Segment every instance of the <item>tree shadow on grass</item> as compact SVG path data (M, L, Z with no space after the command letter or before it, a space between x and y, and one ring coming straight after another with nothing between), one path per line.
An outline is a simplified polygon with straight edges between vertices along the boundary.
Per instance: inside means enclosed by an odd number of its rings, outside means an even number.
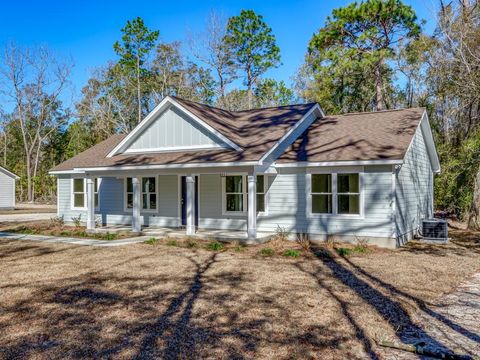
M260 291L252 291L252 273L243 268L223 268L222 262L230 261L229 257L220 259L221 253L210 254L190 252L184 254L170 251L168 255L176 257L177 266L165 267L165 271L150 272L149 268L137 267L132 273L119 271L141 260L135 257L112 264L110 270L100 266L78 276L65 276L50 283L29 287L28 295L0 310L9 316L0 319L0 332L13 334L10 338L0 338L0 358L23 358L39 356L50 358L163 358L171 359L188 358L227 358L238 359L258 357L265 349L270 353L287 349L292 357L305 358L338 349L339 345L351 341L351 336L336 328L334 323L312 323L308 326L299 328L297 321L291 317L291 299L286 303L279 300L285 290L272 284ZM29 331L15 335L12 330L24 329L26 323ZM277 332L276 326L280 322L283 331Z
M396 300L394 296L387 296L375 288L355 273L356 268L350 269L346 265L342 264L341 261L332 256L328 256L323 249L313 247L312 251L321 262L340 283L346 286L350 289L361 299L378 313L395 331L400 340L405 343L415 345L421 341L426 343L430 347L435 350L441 350L447 353L452 353L451 349L442 344L437 340L431 337L426 331L416 324L400 302ZM373 359L379 359L378 354L375 353L372 341L350 313L347 302L339 296L335 295L335 289L327 284L322 280L326 276L321 268L314 272L307 270L298 264L297 268L317 280L320 287L326 289L337 301L341 307L344 315L352 325L359 340L363 343L366 353ZM364 271L361 274L371 280L375 279ZM385 288L388 284L382 283L378 279L377 284Z
M465 336L471 340L480 343L480 335L474 333L457 324L444 316L432 310L423 300L409 294L403 291L398 289L392 285L385 282L371 274L366 271L346 258L343 260L356 271L367 278L374 283L380 286L395 296L399 296L412 301L418 306L418 308L431 317L441 322L446 325L459 334Z

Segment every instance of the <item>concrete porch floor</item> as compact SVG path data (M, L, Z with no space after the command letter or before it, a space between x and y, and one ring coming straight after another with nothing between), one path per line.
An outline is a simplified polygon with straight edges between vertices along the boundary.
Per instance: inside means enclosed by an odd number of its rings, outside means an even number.
M227 242L235 241L239 241L246 244L257 244L265 242L272 238L276 234L272 233L262 232L257 232L257 236L256 239L249 239L246 231L226 230L204 229L197 229L196 233L188 236L200 239L208 240L229 241ZM167 237L165 236L180 238L187 237L185 229L181 228L153 227L143 227L141 234L145 236L160 237ZM132 230L131 226L123 226L109 225L109 226L96 227L95 232L105 232L115 233L124 231L128 232Z

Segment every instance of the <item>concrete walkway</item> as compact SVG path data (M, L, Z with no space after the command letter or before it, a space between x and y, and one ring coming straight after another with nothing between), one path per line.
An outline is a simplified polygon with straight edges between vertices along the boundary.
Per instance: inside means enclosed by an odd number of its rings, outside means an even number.
M74 245L82 245L102 247L108 247L121 246L138 243L141 243L150 238L149 236L142 236L118 240L101 240L82 238L75 238L61 237L38 235L21 234L0 232L0 239L19 240L33 241L49 243L62 243Z
M56 213L15 213L11 212L13 213L4 214L0 214L0 223L13 222L11 223L18 222L23 222L43 220L48 220L56 216Z

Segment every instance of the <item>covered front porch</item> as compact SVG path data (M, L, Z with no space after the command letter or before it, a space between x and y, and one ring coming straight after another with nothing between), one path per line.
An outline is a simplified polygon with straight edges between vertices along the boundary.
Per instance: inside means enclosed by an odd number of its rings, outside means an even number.
M223 241L229 242L238 241L245 244L257 244L265 242L271 239L276 234L269 232L259 232L258 230L255 239L249 238L246 231L230 230L206 229L197 228L193 235L187 235L190 237L205 240L205 239ZM186 236L186 232L184 228L162 227L143 227L142 232L145 236L160 237L183 238ZM105 233L113 233L127 231L131 231L131 227L112 225L110 226L102 226L96 227L95 231Z
M139 169L135 171L107 170L91 171L84 173L86 204L86 225L88 231L118 231L125 230L157 236L190 236L228 241L237 240L248 242L260 242L269 238L273 232L258 232L257 227L257 219L260 213L264 214L267 189L267 172L252 168L216 169L196 169L192 172L185 169L165 169L151 170ZM259 210L258 200L261 202Z

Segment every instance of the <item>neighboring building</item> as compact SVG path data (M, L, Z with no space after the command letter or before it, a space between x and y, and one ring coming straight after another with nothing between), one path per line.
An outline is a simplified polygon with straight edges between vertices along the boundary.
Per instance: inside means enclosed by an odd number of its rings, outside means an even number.
M2 167L0 167L0 210L11 209L15 209L15 183L19 178L18 176L9 171Z
M309 233L312 239L324 239L330 234L347 241L365 238L373 244L392 248L407 241L416 233L422 218L433 217L433 175L441 170L426 112L421 108L329 116L325 116L317 103L232 112L172 97L166 97L129 135L115 135L52 169L51 173L58 176L58 213L67 220L79 216L87 221L87 228L94 230L96 216L105 225L131 224L134 231L140 231L142 226L159 227L186 227L186 234L193 235L197 229L218 229L243 231L252 240L262 233L274 233L279 227L291 233Z

